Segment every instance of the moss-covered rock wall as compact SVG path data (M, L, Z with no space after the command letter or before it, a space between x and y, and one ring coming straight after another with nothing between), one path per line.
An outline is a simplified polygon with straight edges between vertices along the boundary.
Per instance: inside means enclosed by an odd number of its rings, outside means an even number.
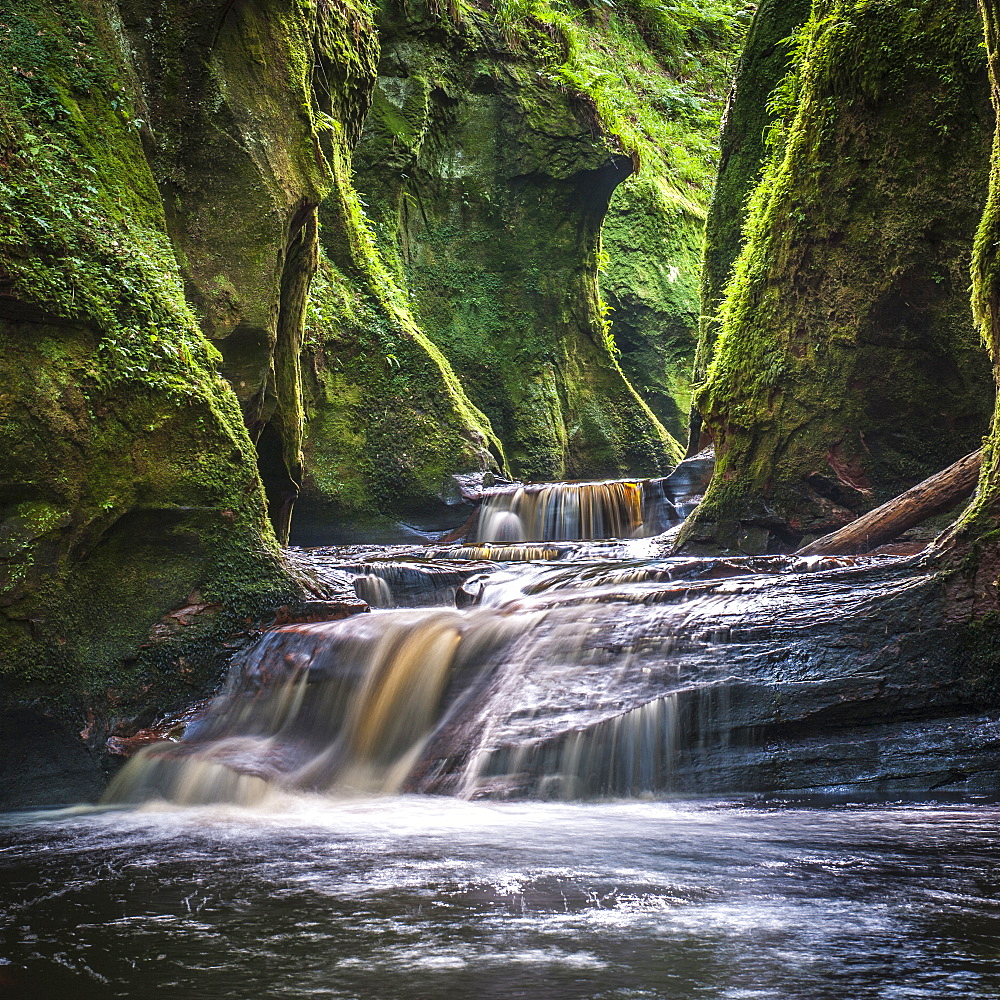
M770 99L790 69L795 33L809 17L812 0L764 0L758 6L745 41L722 122L718 175L706 223L701 273L700 305L701 319L693 379L696 384L704 381L718 336L718 315L742 242L748 200L759 181L767 152L766 138L780 109ZM693 454L709 442L703 436L701 415L695 407L690 414L689 452Z
M137 56L151 141L151 158L188 295L204 332L223 353L225 374L240 400L248 429L260 452L260 468L278 537L286 537L301 474L302 415L298 360L307 290L316 264L316 210L330 187L332 149L357 130L366 109L375 45L363 8L348 3L337 8L277 0L224 6L179 0L168 5L131 0L123 5L124 25Z
M584 7L565 28L571 46L560 74L593 96L603 118L634 157L639 169L613 193L602 231L602 269L600 285L623 371L674 437L687 438L692 366L698 333L701 254L706 212L718 169L718 131L733 71L750 16L749 5L724 0L695 4L652 5L631 0L613 9Z
M988 658L989 667L995 677L997 658L996 629L1000 607L1000 416L995 412L990 433L984 445L982 469L977 493L954 529L938 542L937 551L942 563L952 571L948 575L949 617L955 622L976 621L980 646ZM989 194L975 240L972 267L972 302L976 321L993 363L994 377L1000 386L1000 127L999 123L992 146ZM1000 124L1000 5L994 0L982 0L980 7L985 28L985 41L994 108Z
M410 296L417 319L459 374L473 402L489 416L515 475L537 479L660 472L675 460L680 450L622 374L609 340L597 283L600 228L613 190L633 169L632 159L605 130L593 100L553 79L549 67L563 62L565 39L553 25L529 21L507 36L487 17L468 12L462 22L439 16L421 5L384 5L379 13L379 30L383 48L374 105L355 158L359 184L381 245Z
M672 436L679 441L687 439L692 369L698 331L700 255L704 229L703 207L689 198L681 198L663 177L646 176L627 183L615 192L601 235L605 267L600 279L601 294L609 309L611 327L622 370Z
M2 5L0 41L10 65L0 76L0 316L0 573L1 708L25 702L60 711L99 739L117 716L138 716L189 700L214 682L223 639L299 593L281 561L237 398L217 371L219 354L202 333L173 244L151 152L157 141L125 27L115 6L98 0L46 3L23 0Z
M319 269L310 291L303 359L307 417L305 479L295 518L293 540L303 543L324 543L363 536L395 538L392 519L400 518L429 528L455 526L455 514L448 518L447 502L456 497L451 475L499 468L504 454L487 418L473 406L449 362L416 323L404 291L389 272L374 241L365 209L352 185L346 150L338 160L334 190L321 207L321 251Z
M901 5L875 0L858 3L817 0L797 46L796 67L782 91L783 110L760 185L753 196L743 248L723 307L721 336L698 403L717 445L718 469L704 502L685 528L684 539L754 551L790 545L838 526L976 447L986 427L992 395L988 366L967 309L967 271L972 238L986 192L988 154L992 125L977 9L972 0Z

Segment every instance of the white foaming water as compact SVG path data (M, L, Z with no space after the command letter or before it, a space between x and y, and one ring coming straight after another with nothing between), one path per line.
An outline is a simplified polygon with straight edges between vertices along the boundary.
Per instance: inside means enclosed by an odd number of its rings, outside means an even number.
M439 996L568 1000L599 996L724 1000L757 995L773 1000L899 996L922 1000L954 995L973 1000L995 998L998 914L990 887L996 882L998 809L986 806L757 810L734 803L482 803L423 796L344 799L278 794L264 808L147 806L142 810L83 815L0 818L8 947L13 996L107 995L141 995L152 990L236 1000L255 995L426 1000ZM67 990L67 969L81 976Z
M600 483L564 483L525 487L495 492L487 496L481 507L474 541L485 542L558 541L588 539L632 538L651 533L646 524L646 500L642 482L611 481Z
M653 540L566 542L565 535L629 534L644 525L642 485L617 482L554 486L495 495L483 513L516 513L540 542L433 547L394 554L370 546L342 566L360 594L376 605L410 603L409 609L379 610L342 621L285 627L271 632L235 663L223 693L178 742L153 743L129 762L109 789L109 800L136 803L157 798L190 804L214 802L259 803L279 790L305 790L337 795L370 792L428 791L463 796L562 798L658 795L701 785L698 770L711 755L718 788L746 788L726 760L734 724L772 716L773 691L746 656L745 679L730 671L744 669L740 656L730 657L734 634L763 634L781 653L816 623L816 608L848 616L869 598L866 589L832 579L813 588L798 561L783 584L780 565L765 562L759 572L748 561L657 558ZM793 693L822 682L805 657Z
M443 610L380 612L333 623L285 627L268 634L232 674L227 689L182 744L154 744L133 757L109 789L107 801L137 802L153 796L189 804L223 801L250 804L269 796L272 786L340 791L396 791L412 771L429 736L463 700L445 698L450 683L466 681L472 687L492 654L532 621L481 609L468 612Z

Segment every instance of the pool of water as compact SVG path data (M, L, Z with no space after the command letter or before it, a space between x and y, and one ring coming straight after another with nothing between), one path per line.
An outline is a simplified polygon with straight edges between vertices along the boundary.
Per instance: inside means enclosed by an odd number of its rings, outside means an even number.
M1000 806L985 802L826 806L734 801L490 802L415 796L347 799L276 797L264 808L206 807L16 814L0 817L0 997L23 997L320 998L371 1000L573 1000L582 999L847 1000L1000 996Z

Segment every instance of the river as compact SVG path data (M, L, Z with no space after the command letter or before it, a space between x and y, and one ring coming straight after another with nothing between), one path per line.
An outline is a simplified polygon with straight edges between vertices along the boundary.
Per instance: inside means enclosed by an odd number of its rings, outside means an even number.
M617 485L606 493L530 495L522 509L507 495L491 512L496 534L466 545L352 546L301 553L317 573L345 574L376 610L341 621L276 628L235 660L226 683L182 737L154 743L129 761L101 805L0 816L1 996L235 998L419 998L878 1000L1000 996L1000 808L995 803L998 721L962 713L962 681L904 661L888 608L917 624L928 580L906 559L675 558L661 539L642 537L645 497ZM567 541L576 534L631 531L635 539Z
M849 1000L959 997L976 1000L1000 994L1000 809L988 804L857 805L802 808L789 804L701 802L496 803L416 796L339 800L300 796L273 803L267 811L223 807L7 817L1 829L5 996L232 998L358 998L362 1000L653 998L660 1000Z

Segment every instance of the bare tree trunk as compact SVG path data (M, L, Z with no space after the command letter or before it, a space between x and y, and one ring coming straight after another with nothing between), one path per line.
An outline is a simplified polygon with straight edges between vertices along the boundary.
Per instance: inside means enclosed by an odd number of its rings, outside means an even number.
M865 553L896 538L910 528L939 513L946 511L971 495L977 485L981 463L981 452L977 451L966 456L948 468L925 480L901 495L841 528L820 538L795 552L799 556L851 554Z

